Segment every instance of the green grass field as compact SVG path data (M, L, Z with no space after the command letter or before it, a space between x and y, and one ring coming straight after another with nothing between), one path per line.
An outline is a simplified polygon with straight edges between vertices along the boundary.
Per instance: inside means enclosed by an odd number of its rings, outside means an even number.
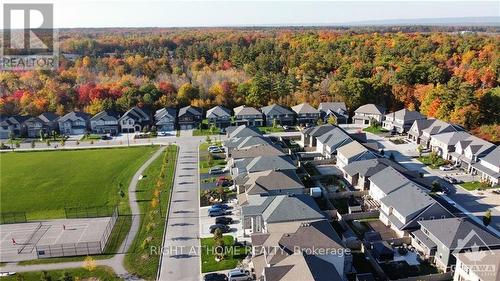
M17 273L14 275L0 278L3 281L17 281L21 280L26 281L53 280L63 280L59 278L61 278L66 271L72 278L71 280L85 280L98 280L103 281L122 280L115 275L111 268L103 267L97 267L92 271L82 268L78 268L63 270L57 270L47 271L48 275L52 279L41 279L42 273L41 271L28 272L22 273Z
M23 152L5 153L0 155L0 171L2 180L0 192L1 200L0 212L26 212L28 220L61 218L65 217L64 207L87 206L119 205L121 212L127 213L129 209L127 190L131 178L135 172L159 147L142 147L106 149L31 152ZM120 185L126 196L122 199L119 194Z
M238 246L233 246L234 242L233 236L228 235L224 235L223 238L226 250L226 256L222 261L218 262L215 260L215 256L212 254L215 252L214 247L214 242L213 238L201 238L201 251L202 273L224 270L228 269L232 269L236 267L240 261L244 259L250 250L250 247Z

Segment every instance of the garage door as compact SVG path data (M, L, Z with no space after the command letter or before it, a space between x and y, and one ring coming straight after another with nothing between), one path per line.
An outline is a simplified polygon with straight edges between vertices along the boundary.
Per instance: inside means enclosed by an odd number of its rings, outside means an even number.
M181 130L188 130L192 129L192 125L181 125Z
M76 135L81 134L85 134L85 129L74 129L73 128L72 133Z

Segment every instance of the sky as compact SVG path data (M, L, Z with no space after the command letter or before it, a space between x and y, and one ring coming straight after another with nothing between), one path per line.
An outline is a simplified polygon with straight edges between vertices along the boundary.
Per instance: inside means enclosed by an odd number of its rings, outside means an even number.
M244 26L337 24L364 21L400 19L443 18L458 17L500 17L500 1L170 1L130 0L126 1L110 0L99 1L77 0L57 0L39 1L27 0L23 1L5 0L4 3L24 3L29 2L54 3L54 23L56 28L94 27L184 27L207 26Z

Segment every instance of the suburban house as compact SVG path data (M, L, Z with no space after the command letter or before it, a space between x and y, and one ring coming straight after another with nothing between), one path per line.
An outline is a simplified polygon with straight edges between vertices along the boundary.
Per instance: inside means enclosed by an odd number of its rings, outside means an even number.
M435 119L421 119L419 120L415 120L408 131L407 139L414 143L419 144L421 143L421 138L423 134L423 130L429 127L433 124Z
M408 236L410 231L418 229L418 222L425 220L433 220L439 218L449 218L454 216L450 212L431 197L419 186L412 182L409 182L391 192L386 196L380 199L380 213L379 217L380 221L393 230L400 237Z
M473 281L496 281L500 280L500 250L490 250L483 253L479 252L475 252L455 253L456 264L454 268L454 276L453 281L464 281L468 280Z
M318 109L320 112L320 116L324 122L327 122L331 115L335 120L337 125L338 124L346 124L348 123L349 115L347 108L344 102L322 102L321 104L320 102Z
M85 134L90 126L90 118L88 114L83 112L77 112L73 111L63 116L58 119L60 133L66 135L76 135Z
M325 280L347 280L345 272L351 261L351 256L344 254L345 248L342 241L328 221L324 220L316 220L309 222L288 222L274 225L270 225L266 233L256 233L251 235L253 258L252 256L251 264L258 280L305 280L310 281Z
M251 126L257 126L255 127L263 126L264 123L263 116L262 112L253 107L248 107L243 105L233 109L235 115L234 121L236 126L244 125Z
M372 104L366 104L362 106L360 106L357 110L356 108L355 114L352 119L354 124L372 125L372 120L374 120L380 124L382 123L386 110L384 107L378 105Z
M352 141L344 145L337 149L336 164L343 172L343 168L347 165L353 162L362 160L373 159L377 157L365 147L356 141Z
M253 195L270 196L296 194L303 194L305 188L295 171L292 170L282 171L267 170L253 173L247 175L244 184L237 185L238 195L243 194L246 198ZM242 202L239 199L240 205Z
M449 153L447 160L452 160L455 164L459 165L467 171L470 172L472 169L472 164L477 163L478 161L496 148L494 144L474 136L470 135L465 139L460 141L454 146L454 151Z
M202 110L199 108L191 106L187 106L180 109L178 114L178 118L179 128L182 130L188 130L198 128L199 125L202 121L203 116L202 114Z
M436 119L430 119L430 124L428 124L427 128L422 129L422 133L420 136L420 140L418 143L424 147L429 148L431 139L432 136L444 133L453 132L464 131L464 129L459 126L450 124L440 120ZM410 130L410 134L414 134L412 130Z
M352 162L344 167L344 177L355 189L362 190L370 190L370 178L374 175L387 168L387 167L391 167L395 169L400 172L407 170L404 167L397 163L386 158L374 158L376 159L371 159Z
M118 121L120 117L119 114L113 111L102 111L94 115L90 120L90 124L92 132L98 134L106 134L117 135L119 131L119 126Z
M59 126L58 121L59 117L57 114L50 112L46 112L39 115L38 118L43 121L45 126L46 126L48 132L58 131L59 130Z
M469 133L462 131L456 132L450 132L432 135L430 141L430 146L431 150L435 152L444 159L449 159L450 153L455 151L455 145L461 141L466 139L470 137Z
M317 138L327 133L335 128L336 128L336 126L327 124L323 125L306 128L301 133L301 139L300 141L304 147L316 147L317 145Z
M297 168L295 164L292 160L287 154L282 156L259 156L255 158L249 158L233 159L227 164L230 168L231 174L235 182L239 182L248 173L270 170L284 171L287 170L296 170Z
M208 120L209 127L213 125L218 128L225 128L230 126L231 124L231 111L228 109L222 106L216 106L206 111L206 117Z
M267 232L270 225L288 222L304 222L322 219L326 218L312 197L304 194L298 194L295 195L261 196L250 196L246 205L243 206L241 211L244 233L246 235L257 233Z
M400 172L400 170L392 166L387 166L373 175L369 179L369 195L376 201L380 203L380 200L384 197L388 195L392 192L405 185L411 182L407 177ZM353 164L358 163L354 162Z
M499 185L500 181L500 148L498 145L495 149L488 153L485 157L481 158L479 162L472 165L472 169L471 173L479 175L482 181L489 183L491 186L495 186Z
M173 108L161 108L155 112L154 118L156 129L159 132L168 132L175 131L177 119L177 109Z
M252 126L241 125L237 127L232 126L227 128L226 131L227 134L230 139L241 138L243 138L251 136L262 136L262 134L257 128Z
M316 152L321 153L324 157L328 159L335 158L338 149L343 146L353 141L349 134L347 134L344 130L339 127L335 127L326 133L318 137L317 136L317 141Z
M49 132L45 130L47 128L44 123L40 118L36 117L32 117L28 119L27 119L22 126L25 128L26 133L29 138L40 138L40 134L46 134Z
M274 124L281 125L294 125L295 117L295 112L281 105L274 104L264 107L262 107L261 110L265 117L265 122L266 126L273 126Z
M382 123L382 127L387 130L392 132L396 132L400 134L407 132L416 120L426 119L426 117L420 113L416 111L412 111L405 108L398 111L393 112L385 115L385 119Z
M121 132L128 133L141 132L144 128L148 128L151 122L151 119L148 113L144 110L136 106L130 109L121 116L118 121L121 128Z
M231 161L244 158L255 158L261 156L282 156L287 155L280 149L272 144L258 144L256 145L248 146L241 148L233 150L231 154Z
M3 139L9 139L11 136L18 137L26 134L26 129L24 125L24 122L30 118L27 116L14 115L16 116L13 116L7 117L0 122L0 138Z
M448 271L452 265L456 265L456 259L454 255L468 251L478 252L483 251L487 255L491 255L491 250L500 249L500 239L465 218L451 218L437 219L431 220L419 221L420 229L411 233L412 240L412 244L418 251L423 260L428 260L442 270Z
M301 103L301 104L294 106L291 108L296 114L296 122L298 125L315 124L319 120L320 116L320 112L309 104L307 103Z
M258 135L259 136L250 136L238 138L232 138L224 142L225 151L226 153L226 157L231 157L232 151L243 148L251 146L260 145L271 145L273 144L271 140L267 137L262 136Z

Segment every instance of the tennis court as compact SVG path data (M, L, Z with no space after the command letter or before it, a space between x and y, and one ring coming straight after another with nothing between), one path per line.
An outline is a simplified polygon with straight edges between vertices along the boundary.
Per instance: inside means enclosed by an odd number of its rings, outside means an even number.
M74 219L66 219L24 223L12 224L4 224L0 225L0 262L11 262L41 258L95 254L102 253L116 221L116 216L111 217Z

